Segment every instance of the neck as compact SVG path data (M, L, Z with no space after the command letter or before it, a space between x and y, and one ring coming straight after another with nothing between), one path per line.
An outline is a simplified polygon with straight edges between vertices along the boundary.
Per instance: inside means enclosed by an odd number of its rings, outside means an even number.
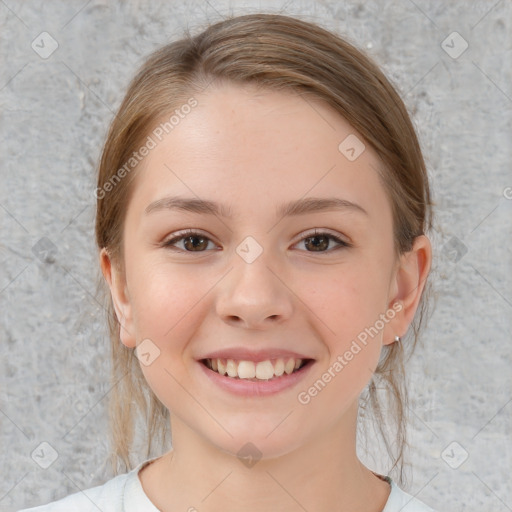
M174 510L209 512L219 511L228 512L243 510L251 512L315 510L319 512L346 511L378 512L383 509L389 495L389 485L377 477L360 462L356 454L356 413L349 425L336 425L322 435L279 457L268 459L263 457L252 465L239 459L236 455L222 451L175 418L172 423L173 449L153 463L153 474L145 479L140 476L145 491L152 502L163 512Z

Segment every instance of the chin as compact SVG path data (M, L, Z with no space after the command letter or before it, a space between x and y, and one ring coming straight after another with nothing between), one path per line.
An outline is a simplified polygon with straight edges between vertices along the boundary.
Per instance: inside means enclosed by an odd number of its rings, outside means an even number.
M233 437L228 439L224 436L220 439L212 439L212 444L222 451L237 458L248 467L257 461L261 461L275 459L291 453L301 446L306 442L303 430L298 438L288 427L288 429L281 426L276 427L277 423L270 429L254 422L243 425L239 425L236 429L231 424L231 430L229 430Z

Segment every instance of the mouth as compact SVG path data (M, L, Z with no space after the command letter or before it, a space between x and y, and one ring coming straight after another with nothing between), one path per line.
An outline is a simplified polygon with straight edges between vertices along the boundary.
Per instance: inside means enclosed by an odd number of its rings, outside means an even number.
M213 372L225 377L235 380L240 380L257 382L266 381L273 381L300 372L305 368L313 363L314 359L303 359L289 357L285 358L278 358L259 361L240 360L223 358L210 358L200 360L200 363Z

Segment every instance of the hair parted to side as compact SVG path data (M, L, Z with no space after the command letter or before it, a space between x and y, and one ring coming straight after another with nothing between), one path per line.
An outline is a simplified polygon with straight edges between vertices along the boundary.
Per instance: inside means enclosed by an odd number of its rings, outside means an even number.
M232 18L214 24L196 36L188 36L159 49L150 55L131 82L117 114L111 124L101 157L97 187L100 191L114 177L144 142L158 121L213 83L255 84L263 88L293 92L325 102L349 122L379 155L383 165L378 170L392 206L396 256L411 249L415 237L424 234L432 227L432 207L427 172L416 134L403 102L383 73L367 56L340 37L314 24L283 15L269 14L252 14ZM147 456L157 435L164 444L169 428L169 412L147 385L134 352L120 343L120 327L105 282L102 289L106 294L112 353L112 388L109 408L111 425L112 465L115 473L133 468L130 456L133 446L135 421L142 415L146 423L148 437ZM405 414L408 405L403 363L415 348L426 310L425 292L411 328L402 342L383 347L381 359L367 390L364 409L370 410L393 463L389 472L398 470L401 483L404 449L406 445ZM113 261L123 270L123 227L136 168L104 193L97 195L96 240L99 249L106 248ZM388 390L386 405L377 396L377 388ZM394 426L391 440L385 426L389 417Z

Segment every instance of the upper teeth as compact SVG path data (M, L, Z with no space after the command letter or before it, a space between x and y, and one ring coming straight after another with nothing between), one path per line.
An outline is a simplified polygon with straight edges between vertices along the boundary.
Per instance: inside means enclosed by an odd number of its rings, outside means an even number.
M280 358L273 360L267 360L256 363L252 361L214 358L216 359L207 359L206 362L208 367L222 375L227 375L232 378L268 380L275 376L279 377L285 373L290 374L301 366L303 361L302 359L288 358L289 359Z

